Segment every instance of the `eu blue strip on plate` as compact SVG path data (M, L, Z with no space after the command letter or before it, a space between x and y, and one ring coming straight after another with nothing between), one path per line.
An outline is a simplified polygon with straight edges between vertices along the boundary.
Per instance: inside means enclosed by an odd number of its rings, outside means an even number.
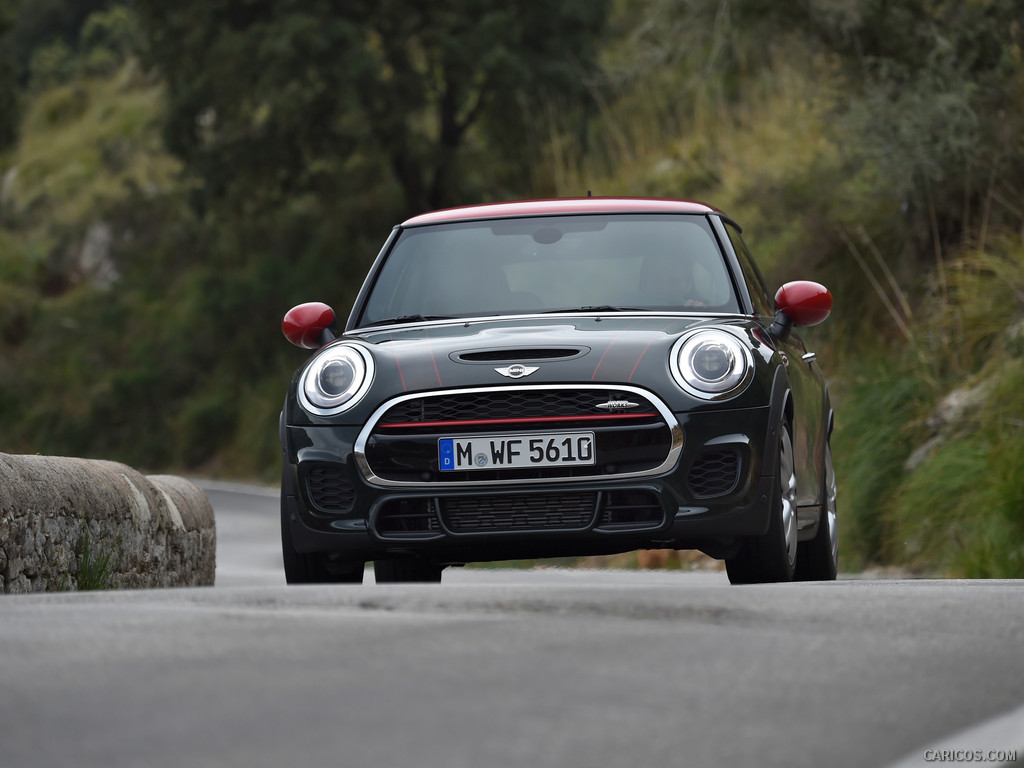
M439 454L439 468L443 471L450 471L454 469L454 454L453 439L449 438L438 440Z

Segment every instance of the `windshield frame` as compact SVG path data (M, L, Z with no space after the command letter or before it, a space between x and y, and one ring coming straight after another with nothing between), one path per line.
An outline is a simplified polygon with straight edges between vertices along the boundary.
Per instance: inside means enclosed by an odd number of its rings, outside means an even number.
M746 297L736 284L735 266L731 251L722 244L720 233L711 219L718 215L701 212L603 212L582 212L473 219L396 226L380 251L353 305L346 330L368 330L388 326L384 319L395 319L394 325L417 322L415 315L425 315L433 322L473 321L498 317L556 316L560 314L602 314L614 312L653 314L746 315ZM497 230L537 226L533 240L543 246L549 244L535 235L547 225L571 224L569 231L601 230L608 225L668 223L674 225L681 220L698 225L709 240L701 259L713 261L712 267L720 273L715 275L717 295L724 299L713 306L652 305L643 307L643 302L592 300L579 303L567 302L562 306L515 307L488 311L450 311L428 310L422 307L389 315L368 313L374 294L396 251L414 237L430 230L491 229L493 236L499 237ZM537 264L545 260L537 256Z

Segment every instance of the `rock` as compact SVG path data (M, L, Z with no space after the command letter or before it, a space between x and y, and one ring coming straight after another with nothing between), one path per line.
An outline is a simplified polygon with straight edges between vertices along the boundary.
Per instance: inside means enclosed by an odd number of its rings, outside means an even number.
M959 388L948 393L940 402L926 422L932 431L932 435L912 452L904 464L904 472L912 472L919 466L940 446L944 443L950 433L971 417L973 413L983 406L988 398L991 387L986 379L972 386Z

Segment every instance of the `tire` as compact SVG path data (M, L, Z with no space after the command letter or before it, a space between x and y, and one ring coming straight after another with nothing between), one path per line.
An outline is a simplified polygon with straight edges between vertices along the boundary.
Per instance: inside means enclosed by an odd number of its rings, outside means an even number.
M796 579L803 581L827 581L836 579L838 568L838 547L837 492L836 481L830 445L826 442L824 468L824 500L817 532L814 538L799 544L796 574Z
M294 496L290 496L289 491L291 487L287 465L283 465L282 473L281 500L281 536L283 565L287 584L296 584L362 583L366 563L359 561L348 561L327 553L302 553L295 550L291 529L292 508Z
M788 423L780 427L779 451L772 496L769 502L769 526L765 535L746 539L735 556L726 560L726 568L731 584L743 584L793 581L795 573L798 549L797 530L796 481L793 446Z
M374 570L376 583L380 584L389 583L440 583L444 566L427 561L411 560L380 560L374 561Z

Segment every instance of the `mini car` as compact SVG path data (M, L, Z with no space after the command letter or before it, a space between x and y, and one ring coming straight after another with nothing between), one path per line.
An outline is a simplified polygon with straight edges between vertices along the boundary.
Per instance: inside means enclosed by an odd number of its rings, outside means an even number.
M284 336L299 347L316 350L292 379L279 423L282 449L281 526L284 569L288 583L359 582L370 560L377 582L440 581L443 568L473 562L612 554L647 548L697 549L724 562L732 583L835 579L837 567L836 483L829 444L835 417L819 365L794 328L818 324L831 312L832 296L821 284L804 281L785 283L772 298L736 223L711 205L677 200L590 197L477 205L417 215L394 228L373 264L340 333L331 307L316 301L292 308L283 319Z

